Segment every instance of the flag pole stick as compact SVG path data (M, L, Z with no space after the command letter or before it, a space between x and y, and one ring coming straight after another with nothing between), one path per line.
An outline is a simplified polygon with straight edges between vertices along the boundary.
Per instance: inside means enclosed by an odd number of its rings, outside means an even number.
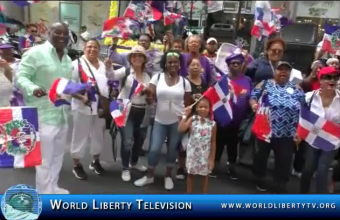
M197 99L191 106L190 104L190 108L191 108L199 102L204 96L203 94L199 99Z

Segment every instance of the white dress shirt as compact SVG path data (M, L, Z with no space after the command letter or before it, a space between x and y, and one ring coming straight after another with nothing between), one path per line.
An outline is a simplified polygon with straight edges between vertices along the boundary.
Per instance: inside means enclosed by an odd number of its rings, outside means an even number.
M130 69L130 73L127 77L126 79L124 88L121 88L120 92L118 96L118 99L128 99L130 94L134 79L136 79L137 80L135 71L134 71L132 67ZM123 67L121 68L113 71L107 72L107 76L109 80L121 80L125 77L126 73L126 69L127 68ZM145 94L143 97L140 93L137 95L132 97L131 102L132 106L135 106L134 105L139 107L146 104ZM147 87L149 83L150 79L150 77L146 71L144 71L143 74L143 81L138 83L142 83L144 87Z
M319 93L319 90L317 90L313 98L310 109L311 111L319 116L324 118L337 124L340 124L340 111L339 113L340 105L340 93L337 89L336 91L336 95L333 100L331 104L326 108L323 107L322 100ZM310 92L306 93L306 103L310 104L311 97L313 96L314 90ZM339 147L338 145L336 149L340 148ZM311 146L315 148L317 147L313 146Z
M82 67L84 71L90 79L89 80L91 81L92 76L84 60L86 60L87 63L91 69L94 76L97 84L100 91L101 95L108 98L109 96L109 88L107 82L108 80L106 76L106 72L109 71L113 71L111 70L107 70L103 62L99 60L99 68L97 69L87 60L85 56L82 56L79 60L80 60ZM98 102L92 102L91 106L92 108L92 113L90 107L84 105L82 101L78 100L79 99L72 98L72 102L71 104L72 110L75 110L87 115L95 115L97 114L98 106ZM75 82L80 83L80 79L78 69L78 60L72 61L73 69L73 73L72 80ZM99 97L96 93L96 100L98 101Z

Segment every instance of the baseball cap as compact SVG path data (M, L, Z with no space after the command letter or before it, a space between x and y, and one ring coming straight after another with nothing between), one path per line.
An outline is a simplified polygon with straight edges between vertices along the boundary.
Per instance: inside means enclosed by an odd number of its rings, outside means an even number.
M208 44L213 41L217 44L217 40L215 38L211 37L207 40L206 44L207 43Z
M0 49L10 49L14 47L10 44L1 44L0 47Z
M277 69L281 66L285 66L289 67L290 70L292 70L292 67L289 62L285 61L279 61L276 66L276 70Z
M325 67L321 68L319 72L318 73L318 79L319 79L324 75L339 74L339 70L338 70L331 66L327 67Z

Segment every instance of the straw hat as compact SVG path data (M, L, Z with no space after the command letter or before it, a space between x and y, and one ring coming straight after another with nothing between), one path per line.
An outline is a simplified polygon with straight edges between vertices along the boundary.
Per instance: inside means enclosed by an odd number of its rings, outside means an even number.
M144 55L146 60L147 60L147 57L145 48L139 45L137 45L132 48L130 53L127 58L128 58L128 59L130 62L131 54L142 54Z

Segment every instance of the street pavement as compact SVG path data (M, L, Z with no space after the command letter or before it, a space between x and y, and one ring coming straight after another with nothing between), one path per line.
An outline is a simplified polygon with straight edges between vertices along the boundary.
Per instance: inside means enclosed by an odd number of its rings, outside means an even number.
M105 135L105 143L101 159L102 165L106 170L105 175L99 176L87 169L91 159L88 149L87 155L82 162L89 176L88 181L77 180L72 173L72 161L69 152L69 143L65 146L59 146L66 149L62 171L61 170L59 183L60 187L67 189L73 194L182 194L186 193L186 181L175 179L175 169L173 174L175 186L172 191L165 191L164 186L165 160L166 148L163 146L162 158L159 165L156 170L155 183L144 187L134 187L133 181L143 176L143 174L137 171L132 171L132 182L124 182L121 179L121 161L118 155L116 163L113 159L113 155L111 147L111 138L108 132ZM220 173L216 179L210 179L208 194L259 194L255 187L253 177L251 173L250 166L238 166L239 180L233 181L228 178L226 162L226 154L224 154L220 167ZM33 167L28 169L0 169L0 192L3 193L10 187L17 184L26 184L35 187L35 171ZM288 187L290 193L298 193L298 178L292 177ZM198 176L194 185L195 193L200 194L202 181ZM146 165L146 157L141 157L140 162ZM120 137L116 141L119 145ZM269 182L272 177L268 177Z

